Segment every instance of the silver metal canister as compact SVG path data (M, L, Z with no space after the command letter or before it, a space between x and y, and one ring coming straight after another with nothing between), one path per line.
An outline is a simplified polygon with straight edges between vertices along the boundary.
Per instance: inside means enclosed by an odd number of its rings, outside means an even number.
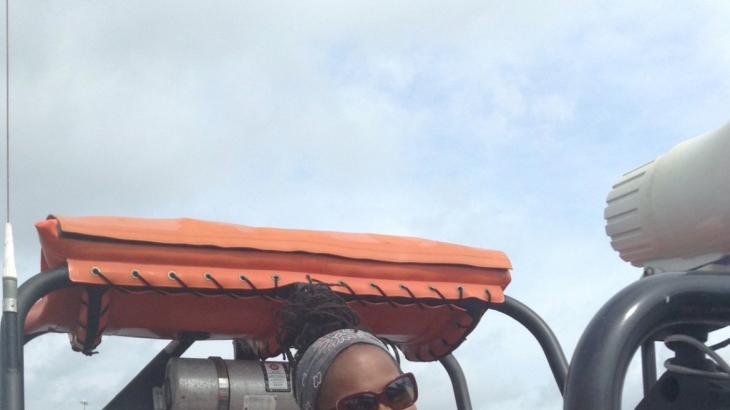
M266 362L242 360L225 360L215 357L205 359L171 359L167 366L163 390L165 410L299 410L293 397L288 362Z

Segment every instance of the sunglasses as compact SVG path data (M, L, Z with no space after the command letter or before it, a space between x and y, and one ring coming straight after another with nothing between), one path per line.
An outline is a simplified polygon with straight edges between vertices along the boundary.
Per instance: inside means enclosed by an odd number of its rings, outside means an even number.
M386 384L380 393L369 392L362 392L350 395L338 400L335 410L378 410L381 403L394 410L402 410L411 406L416 402L418 395L418 391L415 376L411 373L405 373Z

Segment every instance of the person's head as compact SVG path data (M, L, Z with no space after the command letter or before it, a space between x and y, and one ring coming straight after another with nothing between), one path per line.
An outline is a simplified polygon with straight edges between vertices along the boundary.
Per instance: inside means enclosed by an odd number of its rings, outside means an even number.
M403 374L388 352L377 346L366 344L354 344L343 351L332 364L328 370L319 393L317 409L328 410L335 409L339 410L402 409L415 409L415 404L410 402L417 397L417 388L412 374ZM336 408L339 403L342 409ZM381 404L376 408L376 402Z
M357 329L360 320L347 306L344 301L325 286L310 285L300 288L291 295L287 307L282 310L279 317L281 332L279 338L283 348L293 348L297 350L294 360L293 382L295 397L302 410L377 410L384 409L413 410L418 391L412 374L403 374L399 366L386 347L378 338L367 332Z

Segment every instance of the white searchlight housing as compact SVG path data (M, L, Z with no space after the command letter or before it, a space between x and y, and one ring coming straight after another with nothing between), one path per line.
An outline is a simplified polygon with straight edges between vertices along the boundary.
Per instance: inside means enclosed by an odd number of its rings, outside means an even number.
M676 146L666 154L649 163L622 176L608 195L604 216L607 222L606 233L610 236L612 247L619 252L621 258L635 266L651 269L655 272L693 270L719 261L730 255L730 123L718 130L698 136Z

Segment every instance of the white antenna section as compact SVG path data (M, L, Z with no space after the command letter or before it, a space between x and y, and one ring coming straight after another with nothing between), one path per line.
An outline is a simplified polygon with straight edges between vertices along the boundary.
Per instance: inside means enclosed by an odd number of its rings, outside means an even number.
M6 100L6 170L6 218L4 244L3 287L3 312L17 312L17 274L15 260L14 245L12 227L10 220L10 151L9 88L9 77L10 59L9 48L9 0L6 0L5 8L6 38Z
M4 253L3 276L3 312L17 312L17 274L15 262L14 244L12 226L10 222L5 223Z

